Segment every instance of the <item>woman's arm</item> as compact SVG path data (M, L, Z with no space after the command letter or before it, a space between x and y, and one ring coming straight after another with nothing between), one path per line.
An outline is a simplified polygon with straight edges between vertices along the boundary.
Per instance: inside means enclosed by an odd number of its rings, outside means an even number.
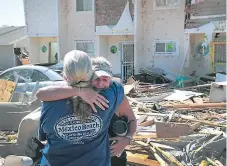
M104 110L109 107L107 103L108 103L108 100L97 92L93 91L92 89L86 88L79 88L68 86L64 85L66 86L49 86L42 88L40 88L37 92L36 96L39 100L44 101L52 101L64 99L75 96L79 96L80 97L92 107L93 111L97 112L97 111L94 104L95 104L103 110Z
M122 116L124 116L128 118L130 124L129 125L129 129L127 135L128 136L133 137L134 133L135 134L137 127L137 121L133 111L130 105L126 96L125 95L124 99L118 108L116 112L117 115L121 117ZM112 156L116 156L122 153L127 145L129 145L130 141L129 138L125 137L115 137L110 139L113 140L118 141L115 144L111 145L111 154Z
M64 99L75 96L79 96L79 93L80 89L69 86L63 85L65 86L49 86L41 88L37 91L36 96L39 100L44 101L54 101Z
M120 116L120 117L124 116L128 118L130 124L129 125L129 130L127 134L127 136L128 136L132 137L135 133L137 128L137 121L134 113L132 109L126 96L125 95L124 99L118 108L116 112L116 114Z

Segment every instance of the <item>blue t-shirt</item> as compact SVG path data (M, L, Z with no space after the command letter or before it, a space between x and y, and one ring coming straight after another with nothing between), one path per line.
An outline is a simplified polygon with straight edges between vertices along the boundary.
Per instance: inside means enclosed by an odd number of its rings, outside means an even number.
M41 141L47 140L47 143L43 151L43 154L48 161L51 166L110 166L110 149L108 133L108 129L111 119L117 108L123 100L124 96L124 91L122 86L116 82L112 82L109 88L101 91L100 94L106 98L109 102L109 108L104 111L97 107L98 112L93 114L83 123L74 116L72 112L72 104L70 104L70 99L67 99L49 102L43 102L42 111L40 120L39 137ZM41 161L41 166L49 166L45 164L43 165Z

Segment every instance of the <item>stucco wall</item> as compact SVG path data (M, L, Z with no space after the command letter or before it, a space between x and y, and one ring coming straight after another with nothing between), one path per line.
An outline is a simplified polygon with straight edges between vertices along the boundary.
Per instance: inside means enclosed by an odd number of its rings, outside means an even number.
M60 58L63 59L65 54L69 51L75 49L75 40L85 40L94 41L95 43L95 39L94 30L95 32L94 23L94 11L83 11L77 12L76 9L76 1L74 0L69 0L65 1L63 0L59 0L59 38L60 44L59 46ZM96 51L96 46L95 49Z
M27 30L29 36L57 36L57 0L24 0L25 21L26 22Z
M15 56L13 52L14 51L13 49L13 45L0 45L0 68L4 70L5 69L10 68L15 66Z
M141 28L137 27L136 33L141 35L135 38L137 42L143 42L144 47L142 52L140 52L142 48L140 44L139 48L136 44L136 46L138 49L136 52L137 59L143 59L137 67L142 67L151 66L153 61L155 67L160 68L171 74L175 75L177 73L173 70L180 70L181 65L183 61L184 55L184 9L185 1L183 0L180 1L180 5L177 9L154 10L153 1L145 0L141 0L141 11L140 11L142 19L141 21L143 25ZM179 56L172 56L160 55L156 56L153 54L154 46L154 39L165 40L179 40ZM141 39L145 39L142 41Z
M29 46L30 60L32 64L37 63L48 63L49 61L49 42L56 42L57 40L57 38L55 37L32 37L30 38L29 39ZM41 46L46 46L47 50L46 53L42 53L41 48L43 47Z
M58 20L59 32L58 41L60 41L58 46L59 48L59 56L60 60L63 60L64 55L69 51L68 46L68 5L67 1L63 0L58 0L58 16L59 22Z
M135 35L134 39L135 47L134 45L135 67L135 73L138 73L140 68L144 67L143 66L143 58L140 58L144 56L144 30L143 32L144 27L143 20L143 4L144 6L143 0L138 0L136 1L135 2Z
M83 11L77 12L76 9L76 1L74 0L68 0L67 3L68 1L67 7L68 5L68 18L67 16L68 22L68 50L76 49L75 48L75 40L90 40L94 41L95 39L94 33L95 29L94 24L94 11Z
M120 44L121 42L125 42L132 41L133 43L134 37L132 36L100 36L98 42L99 40L99 44L96 45L99 45L99 51L98 56L103 56L108 60L111 62L112 66L113 74L118 75L122 74L121 73L121 51ZM117 46L118 50L117 53L113 54L110 51L110 47L113 45Z

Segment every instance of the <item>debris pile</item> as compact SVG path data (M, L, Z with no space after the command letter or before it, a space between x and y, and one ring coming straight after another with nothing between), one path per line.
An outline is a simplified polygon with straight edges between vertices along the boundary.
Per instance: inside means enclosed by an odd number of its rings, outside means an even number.
M172 165L182 166L211 165L223 166L226 165L226 105L226 90L227 82L222 82L185 87L176 89L171 83L163 84L154 84L144 83L137 81L131 77L126 84L124 88L130 103L137 118L137 132L131 145L127 147L128 161L130 164L143 165L159 165L163 166ZM215 102L211 101L216 98Z

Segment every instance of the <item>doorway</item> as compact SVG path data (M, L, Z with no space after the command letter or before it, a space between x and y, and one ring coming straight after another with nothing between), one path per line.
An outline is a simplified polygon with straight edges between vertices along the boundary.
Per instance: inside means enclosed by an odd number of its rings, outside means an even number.
M127 81L127 80L130 76L134 75L134 43L132 42L125 42L121 43L121 76L123 81Z
M211 55L211 68L212 72L225 72L226 70L226 49L227 43L225 42L211 42L210 47L211 45L211 51L210 49Z
M58 47L57 42L50 42L49 45L49 49L50 47L49 52L49 63L57 63L58 61L58 56L57 51L58 53Z

